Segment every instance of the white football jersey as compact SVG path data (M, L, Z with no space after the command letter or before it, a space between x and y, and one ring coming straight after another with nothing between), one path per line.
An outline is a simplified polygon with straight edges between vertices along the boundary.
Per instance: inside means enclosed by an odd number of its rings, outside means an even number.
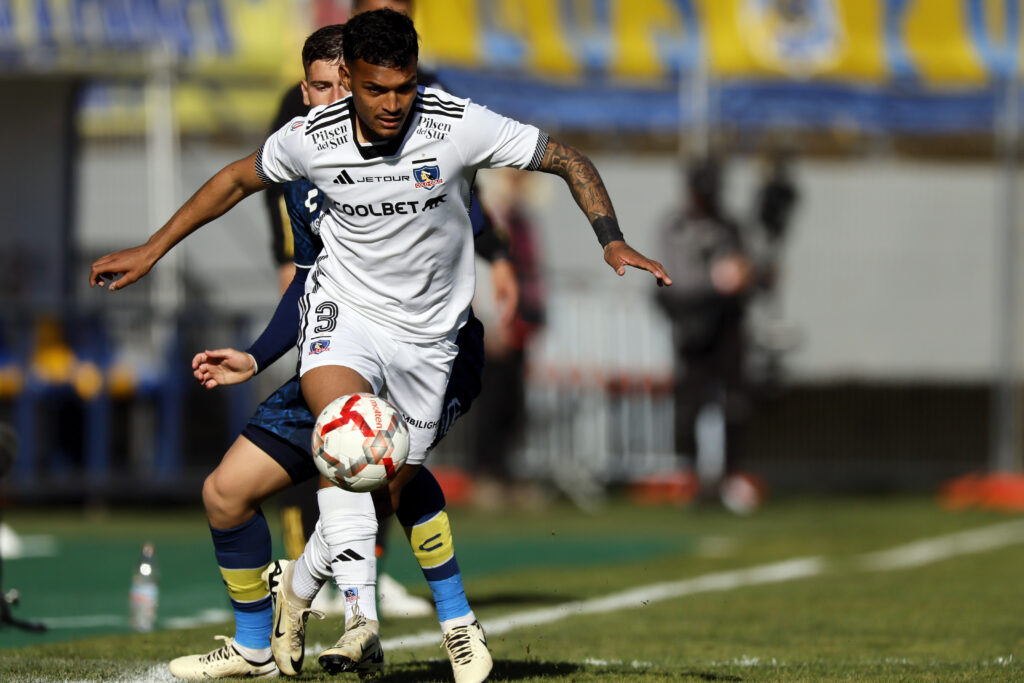
M307 291L322 288L333 300L352 309L406 341L432 341L447 337L464 323L475 288L473 237L468 210L472 182L478 169L508 166L532 170L539 166L549 137L535 127L501 116L483 107L434 88L420 88L402 132L384 143L360 144L355 135L355 111L351 96L311 110L307 117L294 119L268 138L257 156L256 171L267 184L306 178L327 194L320 222L313 227L322 239L327 258L321 257L307 280Z

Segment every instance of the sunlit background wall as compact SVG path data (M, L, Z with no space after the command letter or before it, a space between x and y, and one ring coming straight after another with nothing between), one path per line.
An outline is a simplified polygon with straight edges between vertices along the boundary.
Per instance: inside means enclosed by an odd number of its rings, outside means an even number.
M628 241L658 259L656 231L683 193L681 163L712 151L726 158L729 212L756 233L756 199L769 159L788 157L800 198L777 254L779 284L753 304L751 372L758 389L745 466L775 490L929 489L964 472L1019 468L1020 254L1016 161L1020 125L1021 1L973 0L420 0L414 10L425 62L451 91L547 130L592 156L610 191ZM96 256L144 241L208 176L262 144L282 93L302 76L299 49L311 29L347 18L348 3L319 0L0 0L0 139L4 166L0 210L0 419L12 427L18 444L8 495L20 500L198 500L200 483L258 403L295 370L290 356L247 385L206 393L192 383L188 360L196 350L228 345L244 348L264 326L278 299L267 215L258 196L185 241L140 283L114 294L87 287L88 265ZM527 424L515 455L517 476L550 484L575 497L676 469L671 418L672 341L648 277L615 277L561 180L536 174L525 201L540 236L548 319L528 350ZM469 469L467 429L454 432L434 457L439 465ZM486 280L481 269L479 309L487 316ZM500 175L480 173L481 186L499 185Z

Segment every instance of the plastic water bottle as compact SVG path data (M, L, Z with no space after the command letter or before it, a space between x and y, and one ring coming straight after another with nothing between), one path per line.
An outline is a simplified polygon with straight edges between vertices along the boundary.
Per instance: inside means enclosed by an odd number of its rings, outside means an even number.
M154 544L146 542L142 547L141 553L132 578L130 593L130 622L133 631L146 632L153 630L156 620L159 593L158 582L158 569L156 561Z

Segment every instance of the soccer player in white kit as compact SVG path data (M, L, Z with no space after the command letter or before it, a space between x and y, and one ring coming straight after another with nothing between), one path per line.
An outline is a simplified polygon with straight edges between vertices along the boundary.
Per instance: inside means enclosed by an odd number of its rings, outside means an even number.
M121 274L109 287L116 290L144 276L158 259L184 237L270 183L307 178L329 195L319 228L325 249L309 278L301 306L300 367L302 390L314 415L339 396L361 392L382 393L406 416L411 438L409 459L377 504L394 510L404 484L419 471L432 441L454 352L453 339L466 318L475 285L472 232L467 210L472 179L478 169L508 166L557 174L565 180L604 248L604 260L621 276L628 265L651 272L661 284L672 284L661 265L633 250L624 240L608 195L592 162L576 150L549 138L544 132L438 90L416 87L417 37L410 18L387 9L354 16L345 26L343 80L352 95L294 120L270 137L258 152L219 171L144 245L102 257L92 265L91 285ZM331 529L329 547L372 554L377 521L370 495L348 493L333 510L321 511L321 525ZM360 593L372 595L375 576L350 576L354 615L376 611L371 601L359 604ZM364 618L353 655L353 669L377 635ZM456 673L457 680L483 680L488 671ZM483 630L474 622L473 640L483 641Z

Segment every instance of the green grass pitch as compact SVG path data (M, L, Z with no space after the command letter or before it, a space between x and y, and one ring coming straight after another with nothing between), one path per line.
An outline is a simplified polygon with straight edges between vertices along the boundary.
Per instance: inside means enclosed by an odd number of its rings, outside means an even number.
M481 512L465 508L450 509L457 552L472 605L486 628L495 662L493 680L541 681L1024 681L1024 581L1024 518L993 511L944 511L932 500L919 497L776 499L750 518L737 518L717 508L638 507L616 498L595 515L559 503L536 511ZM0 627L0 681L172 681L165 665L174 656L214 649L213 635L232 633L202 511L114 511L77 514L7 511L5 520L37 554L4 562L4 588L17 587L23 597L13 613L22 619L42 619L53 626L45 635ZM388 666L383 681L448 681L452 678L431 618L384 622ZM160 628L151 634L132 634L127 627L128 589L133 562L144 539L156 543L161 572ZM428 594L397 526L385 568L421 596ZM331 645L343 629L340 619L310 622L307 645ZM300 680L330 680L310 654ZM424 633L422 644L409 648L396 641Z

